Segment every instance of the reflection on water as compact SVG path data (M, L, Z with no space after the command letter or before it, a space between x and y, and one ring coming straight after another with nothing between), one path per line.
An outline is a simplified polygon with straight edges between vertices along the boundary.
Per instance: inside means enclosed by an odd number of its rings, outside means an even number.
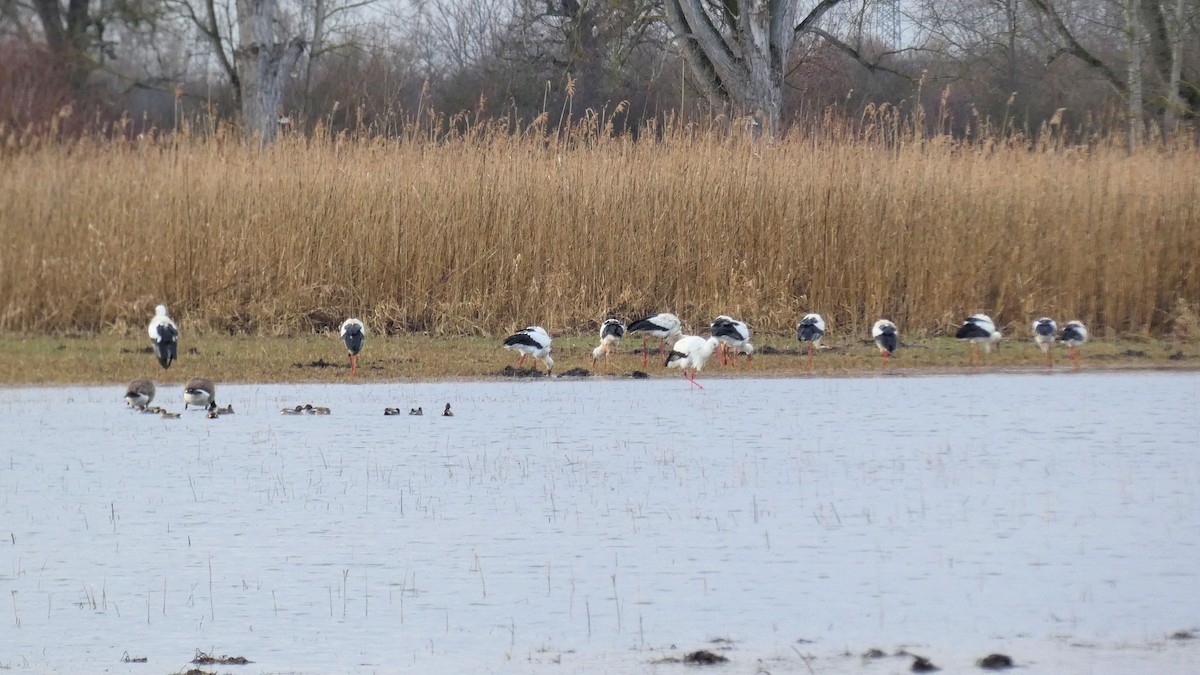
M169 421L123 409L123 387L0 390L0 415L10 440L0 463L0 579L13 611L0 646L0 666L43 672L150 672L145 665L120 664L122 654L148 657L154 673L181 669L198 649L251 658L254 672L393 672L400 670L590 672L644 670L663 648L700 648L713 638L731 638L742 661L793 659L782 671L804 670L791 646L831 654L911 643L982 656L992 645L1143 642L1196 624L1200 519L1200 376L1140 373L859 379L707 380L705 391L690 391L681 380L350 385L220 385L217 400L238 412L214 421L197 412ZM281 416L279 408L308 402L333 408L330 416ZM1164 673L1183 657L1167 648L1138 654ZM160 385L158 404L181 410L174 386ZM419 407L426 416L382 416L384 407ZM435 414L447 401L455 407L452 419Z

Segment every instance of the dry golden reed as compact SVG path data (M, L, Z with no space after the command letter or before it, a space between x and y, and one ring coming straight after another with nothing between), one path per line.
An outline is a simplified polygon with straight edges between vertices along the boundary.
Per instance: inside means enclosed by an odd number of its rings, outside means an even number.
M1191 146L1126 155L1118 141L1078 149L904 134L866 124L856 134L795 135L771 144L738 133L684 126L645 130L641 140L606 136L602 120L587 118L568 134L484 126L435 138L413 132L398 140L289 135L262 153L216 133L118 142L88 139L69 144L35 143L0 156L0 330L15 332L140 330L160 302L191 329L280 335L333 327L349 314L361 317L376 331L495 335L529 324L544 324L552 333L591 332L607 315L627 318L673 310L697 333L717 314L737 315L762 332L784 335L806 311L820 311L838 333L864 332L878 316L892 317L906 333L943 333L968 314L984 311L1021 335L1037 315L1084 320L1096 334L1169 332L1176 307L1200 307L1200 152Z

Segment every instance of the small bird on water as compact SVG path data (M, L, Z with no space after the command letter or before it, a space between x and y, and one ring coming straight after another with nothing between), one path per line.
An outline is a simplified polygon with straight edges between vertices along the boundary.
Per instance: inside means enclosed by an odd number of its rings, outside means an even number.
M447 417L455 416L451 409L451 403L446 403L442 416Z

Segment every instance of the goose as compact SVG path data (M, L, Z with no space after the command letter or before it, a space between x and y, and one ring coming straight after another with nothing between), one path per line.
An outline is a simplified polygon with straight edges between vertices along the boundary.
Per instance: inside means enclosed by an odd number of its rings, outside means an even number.
M125 395L125 400L128 407L139 409L143 409L151 403L155 395L156 391L155 385L151 380L145 379L133 379L127 386L127 391Z
M191 405L206 407L213 410L217 407L215 401L215 385L211 379L200 377L194 377L187 382L184 391L184 395L185 411Z

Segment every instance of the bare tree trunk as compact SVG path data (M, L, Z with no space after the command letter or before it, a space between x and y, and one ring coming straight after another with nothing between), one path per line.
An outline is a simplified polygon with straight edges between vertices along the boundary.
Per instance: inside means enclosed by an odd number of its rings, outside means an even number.
M323 47L326 13L325 0L314 0L313 12L313 26L312 37L309 47L309 53L305 70L304 99L306 107L309 103L309 99L312 77L315 65L322 52Z
M295 66L305 47L303 39L296 37L289 39L278 37L276 0L237 0L239 41L239 46L234 55L241 84L241 106L246 137L265 146L274 141L283 93L288 74Z
M1176 0L1174 11L1173 23L1170 34L1171 49L1170 69L1167 86L1168 90L1167 104L1164 113L1164 132L1171 135L1176 131L1178 116L1183 107L1183 101L1179 91L1180 87L1182 71L1182 53L1184 29L1184 12L1185 0Z
M1142 47L1139 26L1140 4L1142 0L1124 0L1123 6L1128 55L1127 67L1128 99L1127 116L1130 152L1135 151L1140 144L1143 130L1143 88L1142 65Z

